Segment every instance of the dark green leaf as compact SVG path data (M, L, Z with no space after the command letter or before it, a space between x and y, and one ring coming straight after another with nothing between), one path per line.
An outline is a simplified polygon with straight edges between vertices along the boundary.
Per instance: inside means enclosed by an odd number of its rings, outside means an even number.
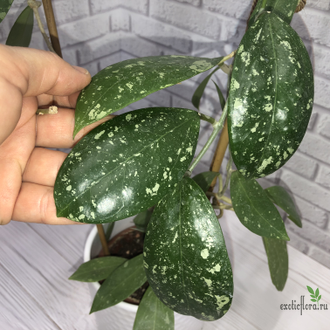
M104 257L93 259L89 261L82 264L78 269L69 279L78 281L87 282L95 282L103 280L109 276L115 269L126 261L126 259L118 257L112 256L107 256L109 257Z
M81 93L76 104L74 137L79 130L88 125L103 118L112 113L123 108L128 105L141 99L152 93L178 83L210 69L219 63L221 58L210 59L185 56L172 55L170 56L160 56L140 58L128 60L109 66L101 71L93 77L92 81Z
M234 63L228 99L228 128L230 147L235 165L244 176L256 178L265 176L274 172L286 163L297 149L306 131L312 109L314 92L313 73L309 56L302 41L295 31L286 23L274 14L265 13L249 29L243 38L237 52Z
M286 242L282 240L263 237L263 241L267 256L270 273L272 282L278 291L283 291L288 275L288 256Z
M6 41L6 45L13 46L28 47L30 43L31 39L34 21L34 16L33 11L31 7L27 6L18 17L11 30Z
M315 298L317 298L319 294L319 289L317 288L315 292Z
M315 299L311 299L312 302L316 302L316 300Z
M216 71L220 69L220 67L217 67L208 75L206 77L199 85L195 91L192 98L192 104L198 109L199 109L200 101L204 92L205 89L211 77ZM221 57L220 60L222 59Z
M156 207L153 214L147 230L144 246L144 262L148 281L157 296L163 303L176 312L186 315L191 315L199 319L211 321L222 317L229 308L231 304L233 289L232 271L220 225L212 207L205 194L193 179L183 178L174 190L163 198Z
M150 286L149 286L142 299L139 306L135 319L133 330L174 330L174 312L160 301L155 294Z
M218 95L220 103L222 109L224 109L225 103L226 103L223 95L218 85L213 81L214 84L216 88Z
M313 289L309 286L307 286L308 291L312 294L314 294L314 293Z
M205 172L198 174L192 178L201 188L206 193L209 188L214 179L220 175L220 173L216 172Z
M138 214L134 219L134 223L137 229L143 232L146 232L146 229L151 217L153 210L147 210Z
M118 116L98 126L82 139L72 150L60 168L55 184L54 194L58 217L66 217L74 221L95 223L112 222L134 215L154 205L166 194L171 191L177 182L182 178L194 155L198 137L200 120L197 111L175 108L149 108L135 111Z
M262 1L264 0L259 0L250 18L249 22L249 26L254 23L257 18L259 17L260 13L266 11L270 11L277 15L281 18L287 23L290 24L291 21L296 8L300 1L301 0L270 0Z
M285 189L283 187L279 186L273 186L266 189L265 190L270 200L284 210L289 216L290 220L292 220L297 226L301 228L302 224L294 203L292 199Z
M321 298L321 294L320 296L318 296L317 300L318 302Z
M96 294L92 305L90 313L92 313L115 305L122 301L132 294L146 282L146 277L143 265L143 255L141 254L125 262L114 270L110 275L104 282L99 289Z
M275 238L283 240L289 240L283 221L278 211L265 192L255 179L247 179L241 175L237 170L231 174L230 191L234 210L241 223L251 231L256 234L264 237Z
M0 3L0 23L1 23L3 19L4 19L10 8L13 2L13 0L1 0Z

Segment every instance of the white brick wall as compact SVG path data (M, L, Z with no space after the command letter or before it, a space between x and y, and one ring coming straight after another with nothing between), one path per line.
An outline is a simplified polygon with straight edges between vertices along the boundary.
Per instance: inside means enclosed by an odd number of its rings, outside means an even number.
M88 68L93 74L110 64L129 58L166 54L191 54L195 56L215 57L227 54L236 48L243 35L252 0L96 0L53 0L54 9L59 28L60 40L64 57L68 62ZM330 0L307 0L307 7L293 18L292 25L303 39L310 53L315 73L315 98L314 111L305 137L298 151L284 167L266 179L260 180L261 184L265 186L276 184L282 185L292 193L303 220L304 229L300 230L288 221L288 231L291 238L290 244L330 268L330 225L329 221L330 203ZM203 74L174 87L156 93L130 106L125 110L148 106L180 106L192 108L190 101L194 89L206 74ZM18 15L18 9L23 9L25 0L15 0L13 8L0 26L0 40L3 44L11 26ZM207 89L208 100L202 100L202 111L213 116L219 115L216 92L212 83ZM45 48L45 44L36 28L30 45L36 48ZM210 133L208 124L203 123L200 136L199 151ZM226 87L228 78L220 71L214 78L224 91ZM207 170L213 152L209 151L199 166L199 170Z

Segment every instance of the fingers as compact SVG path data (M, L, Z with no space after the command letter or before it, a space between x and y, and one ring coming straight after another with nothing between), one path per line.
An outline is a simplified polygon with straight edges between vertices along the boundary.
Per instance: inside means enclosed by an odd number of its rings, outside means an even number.
M36 223L53 224L74 224L76 223L63 217L58 218L56 215L56 209L53 194L53 188L32 183L23 183L15 205L12 218L17 221L32 222Z
M81 130L76 136L73 141L72 135L73 137L74 122L74 110L68 109L60 108L58 113L55 115L45 115L37 117L37 132L36 145L38 146L56 148L70 148L85 135L94 128L103 122L104 122L114 117L112 116L108 116L99 121L88 126Z
M2 66L2 71L1 75L18 88L24 96L35 96L46 93L46 94L68 96L80 90L89 84L91 77L87 70L77 67L73 67L55 54L50 52L28 48L14 47L0 45L0 50Z
M67 156L65 152L51 150L43 148L35 148L33 151L24 171L23 176L23 181L42 185L47 186L54 186L57 174L63 162Z
M21 167L18 162L14 159L0 159L0 214L0 225L6 224L10 222L14 208L15 203L21 186L21 175L22 171Z

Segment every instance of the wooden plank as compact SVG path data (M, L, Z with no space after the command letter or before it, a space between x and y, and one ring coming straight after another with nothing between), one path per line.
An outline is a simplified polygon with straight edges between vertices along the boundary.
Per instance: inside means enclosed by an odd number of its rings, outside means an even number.
M47 315L42 307L11 275L0 263L0 279L1 277L0 286L0 329L6 330L7 329L36 329L36 325L38 324L39 329L60 329L60 327Z

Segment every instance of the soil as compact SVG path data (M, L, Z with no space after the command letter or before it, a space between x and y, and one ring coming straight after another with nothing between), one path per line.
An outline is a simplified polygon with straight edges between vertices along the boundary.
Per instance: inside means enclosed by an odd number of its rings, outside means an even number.
M144 252L143 251L144 233L136 229L136 227L130 227L121 232L112 238L108 243L110 255L115 256L126 258L126 259L130 259ZM139 304L145 292L149 285L147 281L146 283L137 290L130 296L124 300L125 302L137 305ZM99 257L104 256L103 249L98 256ZM103 280L99 283L102 284Z

